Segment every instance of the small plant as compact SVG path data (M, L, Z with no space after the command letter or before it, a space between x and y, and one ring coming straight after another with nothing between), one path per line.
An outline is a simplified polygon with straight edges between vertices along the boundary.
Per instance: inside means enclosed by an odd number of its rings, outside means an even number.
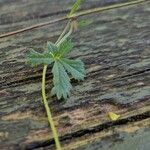
M85 70L84 65L82 61L78 59L75 60L67 58L68 53L72 50L73 46L73 45L70 39L69 41L69 36L71 35L74 30L76 30L77 23L73 16L75 12L79 7L81 2L81 0L77 0L73 6L70 12L67 16L69 21L68 22L62 33L58 39L55 44L51 42L47 42L47 48L43 53L39 53L35 51L32 49L28 55L27 60L27 62L33 66L41 65L45 66L43 67L42 82L42 91L43 103L45 107L48 119L53 135L55 141L56 147L57 150L61 150L61 147L58 135L58 133L55 127L51 112L46 98L45 85L45 80L47 68L48 65L53 65L52 69L53 79L53 84L54 86L51 91L51 95L56 95L58 99L64 98L65 99L70 95L70 91L72 88L72 86L70 82L70 75L75 79L79 80L83 80L85 76Z

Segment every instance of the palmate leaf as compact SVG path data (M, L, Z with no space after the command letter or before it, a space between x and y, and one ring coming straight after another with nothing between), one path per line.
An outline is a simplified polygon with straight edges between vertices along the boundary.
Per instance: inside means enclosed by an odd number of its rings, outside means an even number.
M72 84L71 86L69 75L78 80L83 80L85 76L85 71L83 62L80 60L73 60L65 58L65 57L71 50L73 46L70 40L65 40L65 41L61 43L58 47L53 44L54 43L48 42L47 45L47 51L46 51L43 53L39 53L33 50L31 50L28 56L27 61L33 66L42 64L43 65L48 65L54 63L52 70L53 76L53 82L54 86L51 91L52 95L56 95L58 99L64 98L65 99L70 95L70 91L72 88Z
M31 64L32 66L36 66L41 64L45 64L46 65L50 64L54 61L51 54L47 53L39 53L35 51L32 49L31 48L30 52L27 57L27 63Z

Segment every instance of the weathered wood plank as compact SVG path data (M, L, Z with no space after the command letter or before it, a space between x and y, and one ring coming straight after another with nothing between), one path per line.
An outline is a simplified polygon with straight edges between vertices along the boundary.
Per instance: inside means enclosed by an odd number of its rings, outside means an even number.
M70 9L75 0L70 1L70 0L45 0L44 1L43 3L43 0L30 0L22 1L24 0L6 1L6 0L0 2L0 11L1 9L0 16L0 33L2 33L15 30L18 29L43 21L47 21L52 19L57 18L60 16L64 16ZM102 6L104 6L117 3L117 2L121 3L122 2L126 2L129 0L113 0L109 1L101 0L91 0L93 1L88 0L81 6L81 10L83 9L87 9L91 7Z
M150 119L146 119L141 121L140 121L123 125L119 125L110 127L108 130L101 130L101 132L96 132L88 133L81 137L76 139L76 137L72 138L72 140L66 141L64 144L64 150L68 150L66 149L73 150L122 150L131 149L131 148L135 150L139 149L142 150L149 150L150 142L149 144L150 129L149 131L150 123L149 125ZM52 145L47 147L45 143L44 147L38 148L36 149L41 150L46 150L55 148Z
M84 150L82 149L89 150L124 150L129 149L131 148L135 150L138 149L148 150L150 145L149 141L150 131L148 128L150 125L149 123L150 119L146 120L144 120L131 124L125 124L127 125L113 127L108 130L103 131L91 136L90 134L85 136L86 137L82 137L81 141L76 141L77 143L73 144L67 145L66 143L66 149L71 149Z
M63 102L50 97L50 90L52 86L52 81L51 68L48 69L47 78L47 88L49 103L54 113L56 123L61 137L64 138L63 143L64 147L66 147L65 143L69 143L70 147L77 143L83 138L82 143L73 147L77 149L84 144L86 135L78 136L74 142L70 139L66 138L68 134L72 136L83 131L92 129L108 123L108 119L105 114L109 111L113 111L121 115L120 120L145 113L149 115L150 107L150 53L149 49L150 43L150 28L149 24L150 20L150 3L148 2L135 6L132 6L109 11L84 17L86 19L92 19L93 23L84 29L81 29L72 36L75 46L70 56L74 58L79 57L86 63L87 76L85 82L77 83L74 81L72 82L74 87L71 96L67 101ZM44 28L40 28L31 32L27 32L10 37L0 39L0 54L1 64L0 99L0 147L7 149L23 149L43 146L52 138L48 126L44 109L41 103L41 79L42 67L36 68L32 68L25 64L25 56L28 52L28 48L32 47L40 51L48 39L55 41L64 25L65 21L60 24L55 24ZM18 1L14 1L12 5L16 3L18 11L21 4L26 12L29 6L36 5L35 1L29 1L23 4ZM87 7L91 4L107 4L102 1L95 1L88 3ZM55 1L51 1L55 6L58 2L60 6L55 11L61 12L61 2ZM26 21L26 25L32 23L32 20L27 21L23 15L19 16ZM63 9L67 11L71 4L67 2ZM146 119L146 125L142 124L145 128L149 126ZM41 0L34 8L38 8ZM5 3L0 7L8 7ZM47 5L48 1L45 1L44 6ZM16 23L15 30L19 27ZM46 12L41 12L39 8L39 13L48 13ZM11 30L15 29L8 25ZM18 24L21 21L18 17ZM102 134L101 131L95 134ZM6 29L2 27L2 32ZM135 123L130 123L132 127ZM39 21L43 21L42 17ZM22 26L25 23L21 22ZM53 15L47 15L54 17Z

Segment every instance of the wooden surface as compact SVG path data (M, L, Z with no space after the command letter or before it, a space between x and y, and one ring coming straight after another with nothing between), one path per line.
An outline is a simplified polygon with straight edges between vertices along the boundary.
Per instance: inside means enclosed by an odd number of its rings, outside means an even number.
M59 101L55 98L51 98L50 93L52 86L52 80L51 67L49 67L47 74L47 89L49 104L52 110L56 125L58 129L62 145L65 150L124 150L128 149L137 150L149 150L150 142L150 48L150 2L147 1L137 5L120 8L78 18L79 20L86 19L92 20L92 24L84 28L80 29L71 36L74 43L74 49L69 56L73 58L78 57L84 61L86 67L87 75L84 82L80 82L72 81L73 89L70 98L66 101ZM54 142L48 124L44 108L41 102L41 81L42 67L32 68L25 63L25 58L29 48L33 48L42 52L47 40L56 41L66 22L62 22L36 29L8 37L0 39L0 134L0 150L15 150L34 149L43 150L54 149ZM12 31L38 23L51 20L58 17L63 16L68 12L73 2L69 0L0 0L0 34ZM127 0L88 0L83 3L81 10L110 5L121 2L126 2ZM109 110L121 115L119 120L115 122L111 122L106 115Z

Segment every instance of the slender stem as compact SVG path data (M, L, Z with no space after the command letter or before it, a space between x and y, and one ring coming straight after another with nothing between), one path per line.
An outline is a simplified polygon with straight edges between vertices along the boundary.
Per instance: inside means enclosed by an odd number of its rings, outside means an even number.
M43 23L35 24L35 25L24 28L14 31L6 33L0 35L0 38L2 38L13 35L24 32L30 30L45 26L58 22L62 21L67 20L74 17L78 17L94 13L96 13L112 9L117 8L123 7L131 5L140 4L138 3L148 2L148 0L137 0L129 2L119 4L115 4L110 6L100 7L94 8L87 10L77 13L76 14L69 17L63 17L50 21L45 22Z
M66 26L61 34L56 42L56 44L60 41L66 32L70 25L70 20L69 20Z
M65 35L57 42L57 46L58 46L65 40L70 36L73 31L73 26L72 23L69 31L66 35Z
M61 150L61 147L58 135L57 129L55 127L51 112L51 111L49 107L46 97L45 86L45 81L46 75L47 65L44 65L43 71L42 82L42 93L43 101L46 111L49 123L52 131L56 146L56 148L57 150Z

